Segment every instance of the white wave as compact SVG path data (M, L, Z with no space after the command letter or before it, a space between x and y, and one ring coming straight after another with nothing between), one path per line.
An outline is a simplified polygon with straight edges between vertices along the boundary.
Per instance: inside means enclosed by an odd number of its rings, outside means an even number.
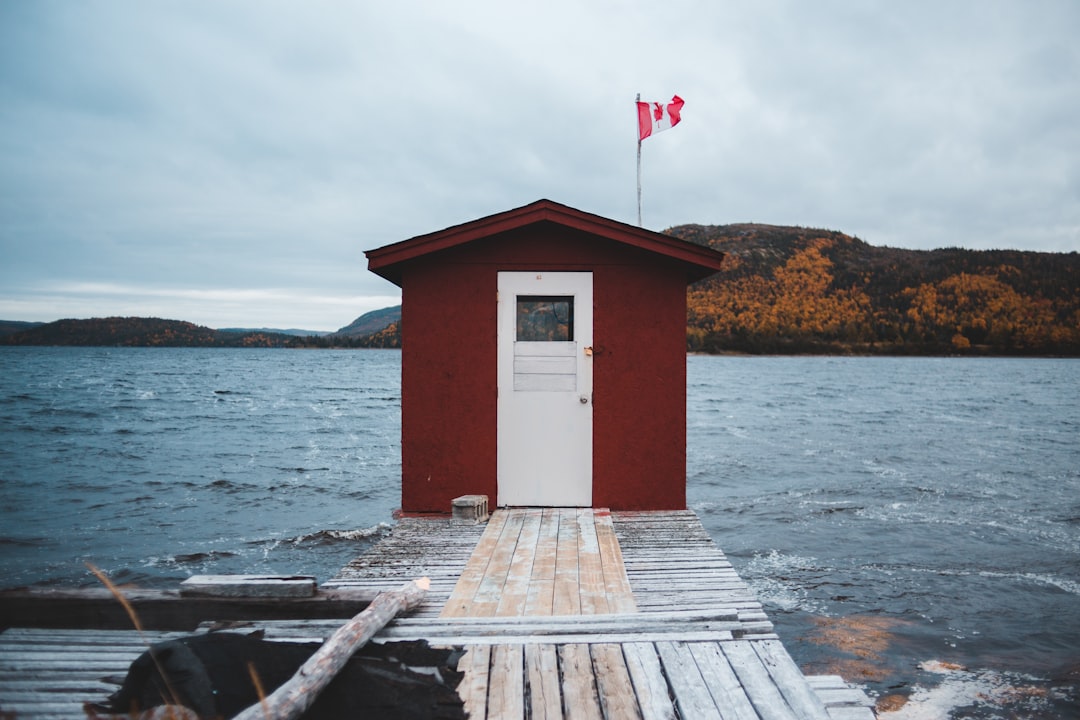
M973 707L991 711L1001 709L1032 711L1047 705L1048 692L1038 685L1038 678L1017 673L1004 673L992 670L972 670L934 660L921 663L919 669L942 677L941 682L933 687L917 686L904 705L893 711L882 711L878 713L879 720L936 720L951 717L954 710Z
M1027 583L1033 583L1055 587L1069 594L1080 595L1080 583L1069 579L1043 573L1021 572L1008 572L954 568L910 567L905 570L909 572L960 577L977 576L987 578L1010 580ZM867 565L866 567L881 570L885 568L873 565Z
M697 501L689 504L689 509L693 510L696 514L703 515L707 515L718 509L724 509L731 506L728 504L724 504L716 502L706 501Z
M386 533L393 527L388 523L383 522L368 528L349 530L323 530L299 536L290 540L294 544L299 544L307 541L316 540L362 540Z
M768 578L756 578L747 580L748 585L753 593L766 607L778 609L785 612L800 610L817 614L825 614L818 608L810 608L805 591L796 586Z
M908 474L904 471L896 468L888 466L878 459L874 458L872 459L863 459L861 463L866 470L876 476L893 480L897 478L906 478Z
M1080 595L1080 583L1070 580L1051 575L1036 573L1009 573L990 571L979 571L979 576L986 577L1012 579L1033 582L1039 584L1055 587L1065 592L1076 595Z
M825 571L816 558L784 554L774 549L765 554L757 553L747 564L744 570L740 573L754 594L763 604L786 612L797 610L822 615L828 615L826 607L823 603L813 601L796 573L808 571Z
M747 572L759 575L774 575L794 570L818 570L822 569L817 558L795 555L784 554L773 548L767 553L755 553L747 567Z

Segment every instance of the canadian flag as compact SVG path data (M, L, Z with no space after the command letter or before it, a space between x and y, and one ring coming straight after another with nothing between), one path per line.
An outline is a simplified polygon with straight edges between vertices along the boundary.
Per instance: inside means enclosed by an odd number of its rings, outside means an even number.
M674 95L670 103L666 104L658 102L647 102L637 101L637 105L639 129L639 141L643 140L653 134L673 127L679 123L681 119L680 115L684 102L678 95Z

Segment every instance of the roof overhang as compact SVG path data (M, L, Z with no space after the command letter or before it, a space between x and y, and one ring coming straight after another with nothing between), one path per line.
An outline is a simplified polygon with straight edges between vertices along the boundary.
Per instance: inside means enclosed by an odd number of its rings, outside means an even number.
M724 253L669 236L578 210L543 198L528 205L364 252L369 270L400 286L403 265L418 258L499 234L543 222L553 223L660 255L686 266L688 283L705 278L721 269Z

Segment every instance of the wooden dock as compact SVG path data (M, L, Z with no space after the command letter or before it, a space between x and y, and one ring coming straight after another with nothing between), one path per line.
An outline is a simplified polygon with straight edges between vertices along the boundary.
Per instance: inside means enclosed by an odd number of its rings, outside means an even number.
M371 591L394 589L413 577L430 576L433 585L423 605L409 617L397 620L375 637L377 642L413 639L469 649L458 667L466 673L459 690L471 718L673 718L867 720L874 718L866 694L835 676L804 677L779 640L760 604L691 512L611 513L600 509L499 509L485 526L452 524L449 520L406 518L377 547L348 565L327 586ZM114 688L100 677L116 681L142 649L134 633L98 633L12 629L0 635L0 709L26 717L83 717L81 702L99 701ZM258 622L270 639L324 639L340 624L332 620Z
M866 694L835 676L805 677L783 647L757 599L703 529L697 516L690 511L629 513L571 509L514 509L497 511L467 556L448 543L445 566L434 563L417 549L425 544L441 547L444 532L452 536L458 528L442 521L418 520L398 539L387 539L388 547L348 565L332 583L339 587L387 587L386 576L396 582L415 573L434 571L433 591L419 613L384 630L379 640L426 638L431 642L467 646L471 650L462 660L466 676L459 690L473 718L695 718L865 720L874 717ZM438 536L437 540L413 544L409 538ZM390 550L402 543L401 555Z

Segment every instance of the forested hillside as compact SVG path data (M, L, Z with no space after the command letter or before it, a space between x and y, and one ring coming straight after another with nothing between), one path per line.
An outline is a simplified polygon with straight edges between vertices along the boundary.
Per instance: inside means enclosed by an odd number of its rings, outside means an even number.
M753 224L713 226L683 225L666 230L668 234L726 252L725 270L688 288L687 350L701 352L1056 355L1080 356L1080 255L999 250L977 251L956 248L924 251L877 247L836 231ZM301 337L267 332L226 332L183 322L150 318L101 318L7 327L0 344L356 348L400 348L400 306L370 312L333 334Z
M136 317L110 317L85 319L67 319L45 324L33 324L28 328L0 336L0 345L89 346L172 347L249 347L272 348L400 348L400 336L395 323L369 335L351 337L333 334L301 336L269 331L239 331L217 330L183 321Z
M86 319L67 319L41 325L0 337L0 344L17 345L179 347L197 346L204 347L286 347L293 340L292 336L263 332L230 332L213 329L188 322L155 318L129 317L111 317Z
M401 317L401 305L385 308L365 313L348 325L338 330L333 334L340 337L363 337L370 336L383 330L391 325L399 322Z
M707 352L847 352L917 354L963 353L1080 355L1080 255L996 250L978 251L953 248L927 251L875 247L840 232L754 224L715 226L685 225L668 229L668 234L726 252L727 269L690 287L688 294L688 349Z

